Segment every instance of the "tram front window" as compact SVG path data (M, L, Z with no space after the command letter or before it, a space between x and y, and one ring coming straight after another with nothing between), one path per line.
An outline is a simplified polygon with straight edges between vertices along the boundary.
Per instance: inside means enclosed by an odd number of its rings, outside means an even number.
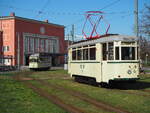
M135 47L121 47L121 60L135 60Z
M38 59L30 59L29 62L38 62Z

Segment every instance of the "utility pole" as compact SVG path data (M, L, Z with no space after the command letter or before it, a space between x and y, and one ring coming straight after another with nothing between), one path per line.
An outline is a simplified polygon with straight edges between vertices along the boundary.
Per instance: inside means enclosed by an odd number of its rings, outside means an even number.
M134 9L135 21L134 19L135 23L134 25L135 33L136 37L140 36L139 35L138 20L138 0L134 0Z
M71 34L72 38L72 42L74 42L74 23L72 26Z
M136 37L138 38L139 46L138 52L137 50L139 56L138 60L140 61L139 65L140 69L142 64L141 57L141 53L140 55L141 51L141 40L140 42L141 36L139 36L139 32L138 19L138 0L134 0L134 17L135 15L134 19L135 18L134 22L135 20L134 28Z
M70 44L69 39L69 33L67 36L68 44L68 48L69 46L69 42Z
M17 54L17 62L18 70L20 70L20 36L18 32L17 35L18 40L17 43L18 41Z

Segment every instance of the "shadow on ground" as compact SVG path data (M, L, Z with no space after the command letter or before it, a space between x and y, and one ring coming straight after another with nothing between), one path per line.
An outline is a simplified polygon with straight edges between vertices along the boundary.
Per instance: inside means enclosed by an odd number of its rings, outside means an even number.
M97 87L99 86L104 88L113 89L129 90L140 90L150 88L150 82L139 81L121 82L122 81L118 82L120 81L115 82L117 81L113 82L110 84L100 84L102 85L98 84L92 84L83 82L79 82L79 83L86 84Z
M135 82L131 83L133 82L115 82L111 84L111 87L115 89L129 90L138 90L143 89L150 88L150 83L148 82L141 81L137 81Z

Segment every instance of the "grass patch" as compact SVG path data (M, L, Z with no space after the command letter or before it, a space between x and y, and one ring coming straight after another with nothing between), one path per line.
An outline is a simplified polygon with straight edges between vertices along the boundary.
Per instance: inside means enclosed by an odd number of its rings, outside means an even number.
M60 76L63 77L69 77L69 76L66 70L60 69L59 70L55 70L41 71L33 71L29 70L21 71L10 72L6 72L0 73L0 77L5 77L3 76L10 77L17 75L24 76L25 76L37 78L44 78L42 79L46 78L44 79L51 77L52 78L53 77L60 78Z
M1 71L0 76L13 76L19 73L20 72L2 72Z
M144 97L137 95L132 95L117 91L113 90L106 89L102 88L95 87L88 85L76 83L70 80L49 80L47 81L54 84L58 84L69 89L77 90L78 91L86 94L91 97L96 99L97 100L107 103L113 106L120 107L126 110L132 112L141 113L147 113L149 112L150 100L148 97Z
M24 75L28 75L34 72L34 71L25 70L25 72L23 69L22 71L18 71L8 72L2 72L1 71L0 76L12 76L19 75L23 76Z
M69 89L77 90L78 91L86 94L96 99L110 104L111 105L118 107L120 107L131 112L135 112L139 113L144 112L142 113L147 113L149 108L150 103L150 99L147 97L145 97L137 95L133 95L117 91L113 90L110 90L102 88L95 87L88 85L76 83L71 80L73 79L65 80L61 78L65 77L63 75L64 73L67 74L67 72L63 70L63 74L59 69L59 71L55 72L57 71L52 72L54 71L41 72L35 73L34 72L32 76L39 78L44 76L45 77L50 77L48 81L51 83L56 84L58 84ZM140 82L136 85L134 86L129 90L126 91L134 92L134 91L141 94L146 94L144 93L138 92L138 87L141 88L143 88L144 87L139 85L142 84L140 85L145 85L145 83L150 83L150 78L149 80L150 75L148 74L143 74L145 75L140 75L141 80L138 80L144 83L141 84ZM69 77L69 75L64 75L67 76ZM132 90L133 87L134 90ZM55 77L54 79L52 78ZM149 88L144 88L147 89ZM135 90L134 88L135 87Z
M26 87L21 83L13 80L5 80L0 79L0 113L65 113L65 111L61 109L44 98L41 97L35 93L30 89Z
M58 79L64 77L69 77L69 75L68 75L66 70L58 69L60 70L56 70L42 71L36 71L31 74L27 75L30 77L42 79L43 79L57 78Z
M47 71L32 71L16 72L0 74L0 77L6 76L8 77L16 75L30 76L32 77L44 79L43 78L49 79L48 82L55 84L61 85L61 86L66 88L75 90L86 94L91 97L96 99L97 100L104 102L116 107L120 107L126 110L131 112L142 113L148 113L149 111L150 102L150 98L142 96L129 94L113 90L111 90L103 88L94 87L89 85L77 83L72 80L67 73L67 71L61 70L51 70ZM55 105L51 103L45 99L39 96L30 89L26 87L22 84L20 82L14 81L10 79L6 80L4 79L0 79L0 113L62 113L66 112L64 111ZM87 103L70 96L63 92L57 90L51 89L46 88L46 87L39 84L32 82L39 87L43 88L51 93L60 97L64 100L69 104L72 104L78 107L80 107L86 109L86 111L91 112L100 112L93 107L91 106ZM138 83L137 88L136 90L131 88L132 89L127 90L127 91L139 93L138 88L140 89L140 88L149 89L150 79L150 74L144 74L138 76L141 78ZM71 79L62 79L65 77L66 78L67 77ZM144 94L148 92L143 92L139 94ZM142 86L140 85L145 85L145 88Z

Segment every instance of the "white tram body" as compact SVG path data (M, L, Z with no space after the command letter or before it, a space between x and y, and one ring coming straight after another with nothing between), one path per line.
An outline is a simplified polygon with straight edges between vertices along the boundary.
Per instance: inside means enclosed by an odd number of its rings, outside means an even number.
M120 81L121 80L138 80L139 70L138 47L138 41L137 37L121 35L109 35L111 36L106 36L98 39L90 40L85 41L77 43L74 44L69 47L68 56L69 56L68 61L68 72L71 76L72 78L74 75L75 79L77 77L94 78L95 79L97 83L108 83L111 81L116 80Z
M52 63L51 59L52 60L50 55L49 55L45 53L36 53L31 55L30 54L29 61L29 68L33 70L44 69L50 69Z

